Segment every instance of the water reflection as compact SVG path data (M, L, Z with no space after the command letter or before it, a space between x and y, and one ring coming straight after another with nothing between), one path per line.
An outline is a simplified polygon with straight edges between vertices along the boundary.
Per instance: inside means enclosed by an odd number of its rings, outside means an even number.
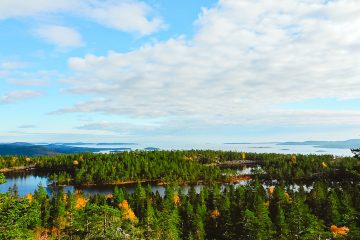
M0 192L4 192L8 191L9 188L13 188L15 184L16 185L19 195L23 196L29 193L33 193L38 187L39 185L46 186L47 186L48 182L47 177L48 176L39 174L22 172L16 172L12 173L5 173L6 178L6 182L5 183L0 185ZM50 188L46 190L50 193Z
M20 196L24 196L29 193L33 193L38 187L40 185L44 186L47 192L50 194L54 191L56 191L61 187L46 187L49 183L47 174L41 174L33 172L19 172L15 173L5 173L7 183L0 185L0 192L6 192L15 185L17 186L18 192ZM113 193L115 186L113 185L105 185L103 186L83 186L79 187L71 186L62 187L66 193L67 191L73 192L76 190L80 190L87 194L93 195L96 194L108 194ZM159 192L160 196L164 196L165 192L166 186L151 185L152 191L154 193ZM124 189L130 194L134 192L137 184L129 184L118 186ZM269 186L278 184L276 180L263 182L264 189L269 187ZM308 192L313 188L313 183L308 184L303 184L304 190ZM298 184L292 184L288 187L294 191L298 191L300 187ZM187 185L185 186L180 186L184 194L186 195L191 186ZM246 185L249 181L243 180L233 185L237 186ZM251 168L247 168L239 171L238 173L247 174L251 171ZM194 185L196 192L199 193L204 185ZM226 184L221 185L221 189L225 188Z
M38 187L40 185L44 186L47 192L50 194L54 191L56 191L61 187L46 187L49 183L47 174L41 174L33 172L17 172L13 173L5 173L7 183L0 185L0 192L7 192L9 188L13 188L15 184L20 196L24 196L29 193L33 193ZM111 185L105 185L103 186L80 186L82 187L68 186L62 187L66 193L67 191L73 192L76 190L80 190L87 194L93 195L96 194L108 194L113 193L115 186ZM165 193L166 186L151 185L152 191L153 193L159 192L162 197ZM127 185L121 185L120 187L124 188L128 193L134 193L137 184L129 184ZM186 194L191 186L182 186L182 191ZM194 185L196 192L200 192L202 185Z

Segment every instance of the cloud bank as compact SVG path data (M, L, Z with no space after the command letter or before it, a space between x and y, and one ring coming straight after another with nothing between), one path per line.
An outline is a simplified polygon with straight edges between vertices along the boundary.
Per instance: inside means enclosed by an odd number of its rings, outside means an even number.
M283 110L278 107L282 103L300 102L308 99L319 98L354 99L360 96L359 80L360 72L360 35L357 29L360 24L360 5L351 0L327 1L306 1L284 0L280 1L221 0L215 7L204 9L195 23L197 33L190 39L186 37L172 38L166 41L146 45L133 51L124 53L110 52L104 56L89 55L69 58L69 66L74 73L62 82L68 85L67 92L92 96L91 100L61 109L57 112L96 112L152 118L159 117L174 117L194 123L219 124L317 124L328 123L357 124L360 119L359 111L329 111Z

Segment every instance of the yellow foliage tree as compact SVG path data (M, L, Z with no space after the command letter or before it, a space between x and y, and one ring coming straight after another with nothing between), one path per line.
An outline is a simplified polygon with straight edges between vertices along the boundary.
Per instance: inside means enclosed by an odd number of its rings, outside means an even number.
M73 165L77 166L79 163L77 160L74 160L73 163Z
M286 199L288 203L292 203L292 199L288 193L286 191L285 194L284 194Z
M242 152L242 160L245 160L246 158L246 153L244 152Z
M138 220L135 214L128 204L127 200L123 200L122 202L118 204L118 207L123 210L123 218L132 222L136 223Z
M33 199L33 195L30 193L25 196L25 198L30 202L28 203L32 203Z
M322 166L323 168L327 168L329 166L324 162L322 162Z
M214 219L218 218L220 215L220 213L218 209L214 209L216 210L212 210L210 213L210 217Z
M80 209L80 208L84 208L86 205L88 201L88 199L84 198L79 192L75 192L75 208Z
M268 192L271 196L273 194L275 190L275 186L270 186L268 190Z
M178 194L176 194L178 193L174 194L173 198L173 202L175 205L179 205L180 203L180 198Z
M292 164L296 164L297 158L295 154L292 154L291 158L291 162Z

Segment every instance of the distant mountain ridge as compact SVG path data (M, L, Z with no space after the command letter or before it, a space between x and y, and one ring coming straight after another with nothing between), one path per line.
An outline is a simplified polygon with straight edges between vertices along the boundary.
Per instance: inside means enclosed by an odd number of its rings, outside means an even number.
M112 148L104 148L82 147L70 146L67 144L58 143L54 144L36 144L21 142L17 142L13 143L0 143L0 155L10 155L33 156L49 156L61 154L72 154L86 152L114 151L119 151L130 150L132 149L127 147L125 148L118 148L120 147ZM79 145L83 145L85 144L79 143L75 143Z
M286 142L278 143L278 145L286 145L290 146L297 145L308 145L313 146L319 148L330 148L349 149L360 148L360 139L348 139L350 140L338 141L313 141L293 142Z

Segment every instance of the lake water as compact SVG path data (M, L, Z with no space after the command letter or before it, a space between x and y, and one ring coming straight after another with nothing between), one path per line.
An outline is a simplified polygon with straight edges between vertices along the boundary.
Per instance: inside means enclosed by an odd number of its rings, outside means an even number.
M53 188L47 187L49 183L48 179L46 175L40 175L33 172L16 172L14 173L5 173L6 179L6 183L0 185L0 192L5 192L16 185L18 190L19 195L24 196L29 193L33 193L37 189L39 185L43 186L50 195L52 191L57 190L57 188ZM63 187L65 192L74 192L74 190L80 190L87 194L93 195L94 194L111 194L116 186L108 185L106 186L93 186L79 187L69 186ZM151 185L153 193L159 192L162 197L165 192L165 186ZM131 184L127 185L123 185L119 186L125 189L129 193L133 193L135 189L137 184ZM185 194L189 190L190 186L183 186L182 188ZM195 188L198 193L201 189L201 185L196 185Z
M34 172L16 172L12 173L6 173L6 183L0 185L0 192L5 192L16 185L20 196L24 196L29 193L33 193L38 187L40 185L44 186L49 195L54 191L58 190L58 188L51 188L46 186L50 183L49 182L46 175L41 175ZM104 194L108 194L113 193L115 186L108 185L106 186L93 186L79 187L69 186L63 187L65 192L79 190L83 191L85 195ZM160 196L164 196L166 186L151 185L152 191L154 193L159 192ZM136 184L132 184L128 185L124 185L118 186L124 189L129 193L133 193L136 187ZM251 174L251 168L245 168L241 170L238 170L238 174ZM277 183L276 179L262 184L267 189L270 185L274 185ZM184 194L186 194L191 186L185 185L187 186L180 186ZM312 183L309 185L303 185L306 192L312 190ZM299 189L299 185L295 184L291 184L290 188L296 191ZM203 185L194 185L196 192L199 193ZM241 185L245 185L249 182L244 180L234 185L236 186ZM222 188L224 188L226 184L222 184Z
M339 156L352 156L350 149L322 148L318 148L314 146L284 145L279 145L276 143L259 143L227 144L218 144L210 143L194 145L195 144L184 144L180 145L172 144L159 144L157 145L146 143L145 144L127 145L97 145L93 144L87 145L81 145L82 147L113 148L118 148L129 147L134 150L137 149L143 149L147 147L154 147L166 150L173 150L180 149L184 150L195 149L208 149L215 150L238 151L266 153L285 153L292 154L290 153L307 154L331 154ZM33 193L39 185L46 186L49 184L47 176L34 174L35 173L6 173L6 183L0 185L0 192L5 192L16 184L19 194L23 196L29 193ZM91 186L85 187L76 188L81 190L86 194L107 194L113 192L114 186ZM166 188L163 186L152 185L153 192L159 191L162 196ZM129 185L121 187L125 188L130 193L134 192L136 185ZM251 168L238 172L242 174L251 174ZM68 186L63 190L68 191L75 191L75 186ZM47 192L50 193L54 189L46 187ZM186 193L189 187L185 186L183 190ZM198 192L202 186L196 186ZM246 181L239 183L242 184L246 184Z
M213 143L196 144L190 143L141 143L133 145L95 145L97 144L77 145L83 147L106 148L131 148L132 150L139 149L144 149L150 147L157 148L163 150L189 150L194 149L209 150L240 151L250 152L265 153L277 153L290 154L294 153L299 154L330 154L340 156L352 156L350 149L332 148L321 148L311 145L280 145L277 143L243 143L235 144ZM101 152L105 153L110 152L105 150ZM71 146L77 146L76 144Z

